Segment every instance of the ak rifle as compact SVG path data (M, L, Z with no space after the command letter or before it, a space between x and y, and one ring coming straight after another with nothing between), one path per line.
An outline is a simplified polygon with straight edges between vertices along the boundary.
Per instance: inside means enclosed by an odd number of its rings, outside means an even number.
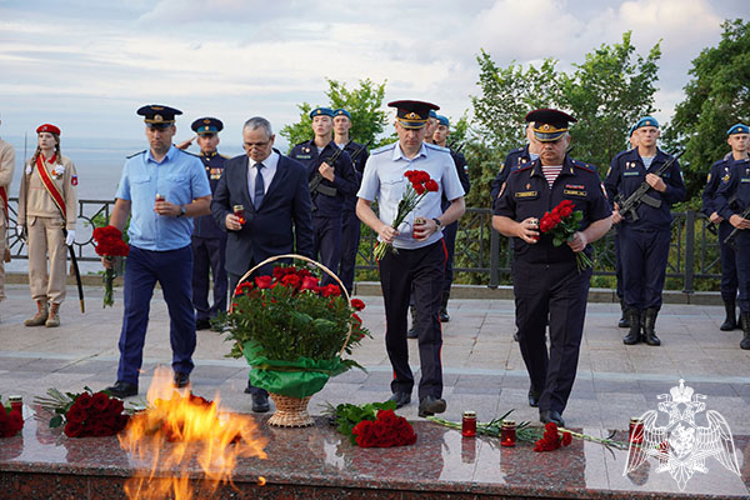
M735 239L740 229L735 226L728 236L724 239L723 243L730 246L736 252L740 251L735 241ZM739 215L743 218L746 219L750 218L750 205Z
M639 217L637 213L637 209L642 203L656 209L661 207L662 201L646 194L653 187L644 179L637 189L629 196L623 200L621 193L616 199L619 209L619 213L624 219L629 212L633 222L639 221ZM685 149L672 154L670 159L653 172L646 172L662 177L682 155Z
M353 164L354 164L359 156L371 145L372 141L372 139L370 139L367 143L363 145L353 153L350 156L350 158Z
M308 186L312 203L312 210L316 211L317 207L313 201L317 193L334 198L337 194L337 189L334 187L322 185L324 178L317 168L312 178L309 182ZM345 149L351 142L351 139L343 148L338 148L330 158L324 161L326 163L334 169L336 162Z

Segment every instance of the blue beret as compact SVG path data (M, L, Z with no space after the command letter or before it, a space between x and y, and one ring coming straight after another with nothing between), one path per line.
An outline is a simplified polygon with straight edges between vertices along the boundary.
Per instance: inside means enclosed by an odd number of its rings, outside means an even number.
M649 126L659 128L659 124L657 120L650 116L645 116L638 121L634 126L634 130L644 127Z
M727 131L727 135L740 134L746 134L750 133L750 130L747 125L741 124L743 123L738 123L733 126Z
M437 115L435 111L436 110L430 109L429 112L429 117L437 119Z
M223 129L223 123L219 119L210 117L204 117L196 120L191 124L191 129L199 135L210 134L215 134L219 132Z
M332 109L325 107L318 107L313 110L309 113L310 118L314 118L316 116L328 116L332 118L334 117L334 112Z
M451 126L450 125L448 118L442 115L437 115L437 120L438 118L439 125L443 125L447 127Z
M337 109L333 112L334 116L341 116L341 115L345 116L351 120L351 116L349 112L347 110L340 108L341 109Z
M156 104L143 106L137 110L137 114L145 117L144 120L149 126L157 128L165 128L175 123L175 115L181 115L182 111L163 105L154 105Z
M636 125L633 125L629 130L629 137L632 137L633 134L636 129Z

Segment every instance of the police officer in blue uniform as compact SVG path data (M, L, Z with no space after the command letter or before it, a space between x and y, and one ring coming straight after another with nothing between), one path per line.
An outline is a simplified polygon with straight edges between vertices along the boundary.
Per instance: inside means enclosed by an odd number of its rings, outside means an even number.
M357 194L358 182L348 153L342 151L333 166L329 163L334 155L339 149L332 138L334 112L329 108L319 107L310 112L314 138L294 146L289 156L300 162L308 168L312 202L314 238L314 254L322 264L332 270L338 270L342 252L342 214L344 210L345 196ZM323 280L324 285L333 282L332 278L326 275Z
M708 174L706 186L703 193L702 213L707 216L712 224L718 224L718 233L722 274L720 290L726 313L725 320L719 328L723 331L731 331L737 328L736 312L737 282L736 256L732 246L723 243L733 228L729 221L722 218L715 203L716 192L721 184L729 182L730 178L730 171L734 163L747 161L748 153L748 127L743 124L736 124L729 129L727 133L728 137L727 141L732 149L730 156L721 159L713 164Z
M649 345L657 346L662 343L655 332L655 323L661 306L671 235L671 206L683 200L686 192L678 161L661 177L653 173L672 158L656 146L660 132L657 120L647 115L636 123L634 134L637 134L638 147L618 154L613 160L604 183L610 201L613 205L613 223L617 224L623 279L623 292L630 323L630 330L623 340L626 345L634 345L643 340ZM625 199L635 191L645 180L651 188L646 194L654 200L652 204L642 203L637 208L638 220L623 219L619 212L618 197Z
M514 283L517 322L520 330L520 349L531 380L529 399L533 406L538 404L541 421L565 425L562 416L575 379L592 268L578 270L575 253L582 252L591 255L590 244L604 236L611 226L611 212L595 167L570 158L566 153L570 141L568 124L577 120L563 112L552 109L541 109L529 113L525 119L534 122L533 131L541 146L539 159L510 173L494 209L493 227L502 234L513 238L515 256ZM584 212L580 228L566 244L555 248L551 235L539 233L539 219L565 199L575 203L574 210ZM549 321L550 348L548 353L545 341L547 317Z
M189 376L194 367L192 356L196 346L195 316L192 304L192 277L193 257L191 243L193 225L192 218L208 214L211 197L211 190L201 162L197 157L177 149L171 142L175 134L175 116L183 112L164 105L148 105L140 108L136 114L144 116L149 149L131 156L125 164L116 195L115 203L109 223L122 231L130 215L129 235L130 249L125 273L123 322L119 344L120 358L116 383L106 389L113 395L121 398L137 394L151 299L156 282L160 283L170 316L170 341L173 354L174 386L180 388L189 385ZM112 263L102 258L103 267L111 267Z
M357 199L356 194L345 195L344 207L342 217L342 255L338 275L349 293L352 295L355 271L356 260L360 239L361 222L356 215L356 205ZM338 147L348 153L354 168L357 189L359 189L365 165L369 155L366 147L351 140L349 132L352 126L351 115L346 109L335 109L333 119L334 141Z
M729 173L729 178L726 182L722 182L717 192L714 202L714 206L723 220L728 222L733 228L738 230L732 242L736 247L736 259L737 281L739 293L737 300L740 308L740 323L744 334L740 344L741 349L750 351L750 219L747 215L747 211L750 206L750 159L746 148L744 156L740 154L735 156L733 144L733 156L734 160ZM739 124L730 129L730 135L744 135L743 139L737 136L736 141L747 145L748 137L748 127L743 124Z
M192 240L192 247L194 256L193 279L193 304L196 311L196 330L205 330L210 328L210 319L216 316L218 312L227 310L227 297L228 279L225 267L225 258L227 235L209 214L195 219ZM194 121L190 127L197 133L197 141L200 148L200 158L204 164L207 177L213 194L224 170L224 162L230 158L218 153L219 133L223 128L223 124L218 118L204 117ZM208 299L210 285L209 270L213 278L213 304L209 306Z

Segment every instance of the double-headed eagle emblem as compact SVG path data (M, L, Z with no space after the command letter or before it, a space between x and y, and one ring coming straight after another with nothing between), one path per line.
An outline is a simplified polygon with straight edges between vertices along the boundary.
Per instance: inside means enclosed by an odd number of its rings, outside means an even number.
M706 395L696 394L681 378L679 386L672 387L669 394L663 394L657 397L663 401L658 404L658 411L668 414L669 422L663 426L657 425L658 413L654 410L644 413L641 419L643 425L638 428L631 437L623 476L639 468L648 457L656 458L659 463L656 473L669 471L682 492L696 471L704 473L708 472L705 462L707 458L714 457L728 470L740 476L738 463L731 431L724 417L718 412L711 410L705 411L706 426L698 426L695 421L696 414L704 412Z

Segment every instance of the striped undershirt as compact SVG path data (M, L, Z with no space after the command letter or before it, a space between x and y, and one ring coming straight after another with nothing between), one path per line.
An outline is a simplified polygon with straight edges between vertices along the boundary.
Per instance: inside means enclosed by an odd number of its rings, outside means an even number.
M557 166L542 166L542 171L551 189L555 181L561 172L563 167L561 165Z

